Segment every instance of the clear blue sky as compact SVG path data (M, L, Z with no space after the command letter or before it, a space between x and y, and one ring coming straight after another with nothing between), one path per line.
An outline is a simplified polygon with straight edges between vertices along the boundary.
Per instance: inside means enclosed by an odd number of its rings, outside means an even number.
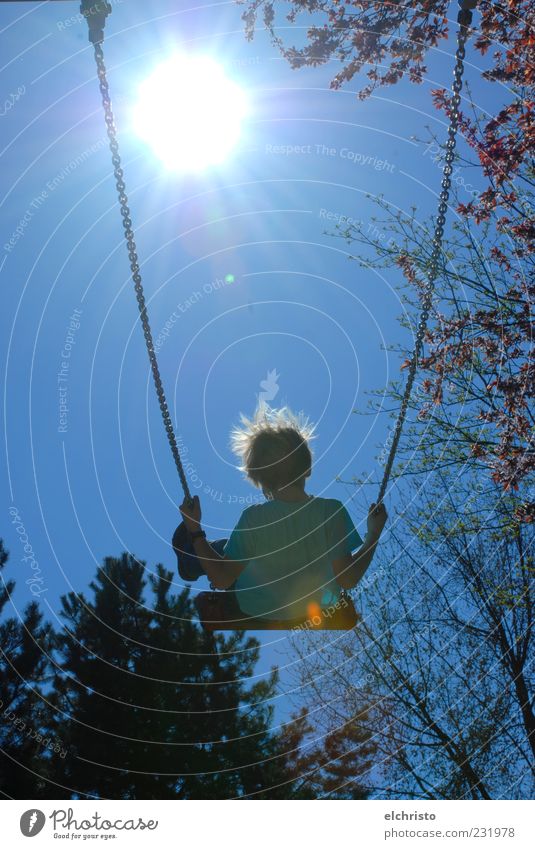
M274 404L286 403L319 422L310 492L345 499L362 536L370 490L360 493L335 481L336 476L380 475L375 460L388 431L388 418L354 415L367 407L366 391L379 388L399 372L399 358L381 348L404 339L398 323L400 276L361 269L347 258L345 242L325 235L340 214L372 226L373 203L366 195L381 194L405 210L414 203L423 221L434 211L440 173L411 135L424 136L427 123L444 136L443 117L432 108L430 89L451 82L451 57L438 51L430 59L428 80L420 87L403 84L361 103L355 96L356 81L340 93L328 90L334 66L292 72L261 32L251 44L244 40L239 7L231 3L203 3L182 14L170 0L147 4L114 2L105 47L128 188L154 337L158 337L174 310L181 314L160 350L160 365L176 429L186 447L191 489L201 495L205 526L212 537L227 535L241 513L239 499L259 495L237 473L227 437L240 412L251 413L269 371L278 375ZM55 612L62 592L85 589L104 556L129 550L149 563L176 567L170 543L181 495L152 386L122 236L91 51L83 24L75 19L78 3L0 4L0 43L3 57L0 132L2 330L0 340L4 368L3 515L0 530L11 553L10 573L18 580L15 602L22 608L31 597L8 507L17 506L42 571L44 603ZM247 92L252 106L240 144L224 164L197 176L166 173L150 151L129 132L130 109L138 83L174 49L212 54ZM284 647L285 635L271 636L262 661L268 667ZM68 408L60 431L60 385ZM478 72L469 68L473 92L481 85ZM61 373L66 339L70 345L67 368ZM72 315L80 324L67 340ZM277 146L300 147L283 155ZM235 278L231 285L220 284L229 273Z

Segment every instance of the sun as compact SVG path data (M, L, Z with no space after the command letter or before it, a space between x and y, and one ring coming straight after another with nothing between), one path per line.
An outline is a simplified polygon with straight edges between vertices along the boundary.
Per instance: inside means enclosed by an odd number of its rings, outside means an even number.
M247 111L246 97L240 87L226 76L224 70L216 61L206 56L192 56L176 54L157 67L140 85L137 100L133 110L133 127L140 139L147 143L167 168L176 171L197 171L223 162L240 138L242 121Z

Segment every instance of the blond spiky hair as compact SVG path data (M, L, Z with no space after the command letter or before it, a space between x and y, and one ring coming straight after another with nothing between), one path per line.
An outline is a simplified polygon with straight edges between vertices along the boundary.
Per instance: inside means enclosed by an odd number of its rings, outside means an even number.
M269 492L293 484L310 475L312 460L312 455L309 443L314 437L314 427L302 413L295 414L287 407L275 409L262 402L257 408L251 420L244 415L240 414L241 427L233 428L230 439L231 448L241 461L239 468L254 485Z

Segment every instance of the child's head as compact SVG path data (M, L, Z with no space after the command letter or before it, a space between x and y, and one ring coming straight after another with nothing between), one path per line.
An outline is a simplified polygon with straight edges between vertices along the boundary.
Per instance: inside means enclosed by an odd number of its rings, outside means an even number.
M242 427L235 427L231 433L231 448L241 461L240 469L254 485L260 488L267 494L292 485L302 485L311 472L312 457L309 442L313 437L314 428L301 414L296 415L287 408L273 409L265 404L260 404L251 421L241 414Z

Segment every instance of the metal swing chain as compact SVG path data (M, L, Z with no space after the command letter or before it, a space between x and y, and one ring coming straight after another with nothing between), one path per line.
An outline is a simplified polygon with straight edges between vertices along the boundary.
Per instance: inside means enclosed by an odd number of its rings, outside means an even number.
M104 21L111 8L108 4L93 4L88 10L85 6L85 13L89 26L89 36L94 46L94 53L111 154L115 180L123 226L142 328L161 414L185 498L191 502L191 494L183 467L159 369L147 310L130 211L117 139L117 135L102 47ZM96 15L95 10L101 11L101 19ZM80 9L84 13L84 3Z
M452 165L454 158L459 117L460 95L464 70L465 47L469 27L472 20L472 10L476 5L476 0L460 0L461 10L458 17L459 28L457 38L456 61L452 86L453 94L450 107L450 118L437 216L432 243L433 247L428 266L420 315L414 348L407 377L404 393L394 431L392 442L381 482L377 503L382 502L390 476L407 412L431 306L434 290L434 284L438 274L451 183Z

